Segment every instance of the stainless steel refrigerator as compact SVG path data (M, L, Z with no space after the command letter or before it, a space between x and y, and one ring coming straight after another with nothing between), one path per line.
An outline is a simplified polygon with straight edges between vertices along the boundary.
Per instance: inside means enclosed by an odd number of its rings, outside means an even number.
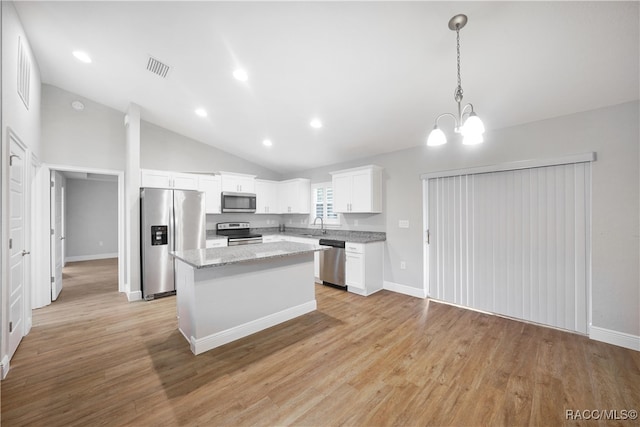
M141 266L142 292L144 299L149 300L163 296L175 294L174 260L169 252L191 249L205 248L206 232L205 227L206 219L204 194L198 191L149 188L142 188L140 193L141 207Z

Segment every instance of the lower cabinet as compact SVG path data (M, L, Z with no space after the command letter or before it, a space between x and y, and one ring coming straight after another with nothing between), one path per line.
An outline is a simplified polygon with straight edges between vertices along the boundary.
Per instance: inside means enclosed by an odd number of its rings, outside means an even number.
M211 248L226 247L227 245L227 240L218 238L216 239L212 239L206 240L206 244L205 248Z
M366 296L376 292L383 288L383 275L382 266L383 242L376 242L364 244L360 243L351 243L347 242L345 245L345 256L346 260L345 273L345 280L348 291L357 294Z

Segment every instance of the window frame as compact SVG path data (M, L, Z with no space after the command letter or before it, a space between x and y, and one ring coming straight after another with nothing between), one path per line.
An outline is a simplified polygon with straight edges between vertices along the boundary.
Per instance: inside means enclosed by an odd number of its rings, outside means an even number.
M323 190L323 214L322 218L325 226L331 226L333 227L341 225L341 213L335 213L337 218L327 218L327 202L326 197L327 189L332 189L332 181L327 182L315 183L311 185L311 193L310 222L311 226L316 217L316 190L322 188Z

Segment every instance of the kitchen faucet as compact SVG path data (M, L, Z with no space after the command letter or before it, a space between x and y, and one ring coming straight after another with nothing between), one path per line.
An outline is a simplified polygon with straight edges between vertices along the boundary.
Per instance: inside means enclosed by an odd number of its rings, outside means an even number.
M323 218L318 216L318 217L315 218L314 221L313 225L316 225L317 219L320 219L321 221L321 226L322 234L326 234L326 231L324 227L324 223Z

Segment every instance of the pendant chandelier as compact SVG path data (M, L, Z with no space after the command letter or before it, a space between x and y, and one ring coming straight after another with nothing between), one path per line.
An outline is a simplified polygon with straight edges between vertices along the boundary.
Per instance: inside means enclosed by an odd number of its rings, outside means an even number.
M454 132L462 134L463 138L463 144L468 145L475 145L483 142L484 125L475 112L472 104L469 103L462 107L463 91L461 84L460 61L460 30L467 24L467 16L462 13L451 18L448 24L449 29L456 32L457 46L457 86L454 92L454 99L457 104L457 116L451 113L443 113L436 118L434 127L427 140L427 146L436 146L445 144L447 139L444 133L438 126L438 121L445 116L449 116L453 118L455 123Z

